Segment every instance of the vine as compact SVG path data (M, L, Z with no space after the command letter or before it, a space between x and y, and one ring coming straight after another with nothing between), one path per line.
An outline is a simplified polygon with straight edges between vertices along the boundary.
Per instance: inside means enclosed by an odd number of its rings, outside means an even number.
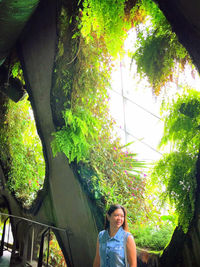
M137 25L137 43L136 50L133 54L133 59L136 61L138 73L143 77L144 75L147 76L149 82L153 89L155 94L158 95L162 87L166 85L167 82L175 80L176 75L177 62L181 67L183 69L186 63L191 62L188 54L185 48L179 43L176 34L172 30L170 25L161 11L155 3L151 0L142 0L137 3L139 9L145 10L147 20L144 22L146 22L143 26Z
M199 133L200 109L200 93L191 89L187 89L183 95L179 95L169 103L163 107L164 118L165 118L164 134L160 145L165 145L170 143L174 151L164 156L156 165L152 173L153 183L157 184L161 184L165 187L166 191L162 196L164 199L169 198L171 204L175 205L179 225L181 225L184 231L187 232L190 223L193 217L195 205L195 195L197 183L196 180L196 164L199 151L200 142Z

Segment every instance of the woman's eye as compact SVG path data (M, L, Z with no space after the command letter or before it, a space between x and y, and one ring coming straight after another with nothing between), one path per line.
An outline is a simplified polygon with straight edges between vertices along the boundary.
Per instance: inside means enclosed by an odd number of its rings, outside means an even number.
M124 218L124 216L122 215L115 215L115 217L119 217Z

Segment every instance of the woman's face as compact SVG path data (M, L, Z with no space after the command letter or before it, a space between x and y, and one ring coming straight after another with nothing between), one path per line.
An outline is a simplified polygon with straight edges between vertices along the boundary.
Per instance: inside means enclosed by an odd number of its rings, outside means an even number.
M112 213L110 214L112 215L107 215L107 217L110 223L110 228L119 228L123 225L124 221L124 213L122 209L120 208L118 209L117 209Z

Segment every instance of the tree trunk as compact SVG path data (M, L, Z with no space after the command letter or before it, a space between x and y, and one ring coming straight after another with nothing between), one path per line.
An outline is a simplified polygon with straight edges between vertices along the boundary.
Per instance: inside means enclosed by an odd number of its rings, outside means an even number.
M52 134L55 130L55 126L51 102L56 100L51 98L52 80L56 52L57 38L57 23L56 18L58 9L57 2L53 0L45 0L41 2L39 7L25 29L22 36L20 44L20 55L28 93L33 109L35 117L37 129L43 145L44 155L46 162L46 175L43 193L39 196L34 205L29 212L32 219L47 224L66 229L66 232L60 231L55 232L56 235L65 257L68 265L77 267L84 266L92 266L93 259L95 254L97 231L96 221L92 212L93 205L89 198L81 186L78 180L69 165L67 158L61 153L53 157L51 148ZM18 236L19 241L24 237Z

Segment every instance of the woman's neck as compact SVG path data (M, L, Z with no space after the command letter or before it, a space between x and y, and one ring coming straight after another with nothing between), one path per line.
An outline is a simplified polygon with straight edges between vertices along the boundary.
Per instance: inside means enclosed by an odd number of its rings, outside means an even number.
M110 227L108 230L110 237L116 236L115 235L119 229L120 228L114 228Z

